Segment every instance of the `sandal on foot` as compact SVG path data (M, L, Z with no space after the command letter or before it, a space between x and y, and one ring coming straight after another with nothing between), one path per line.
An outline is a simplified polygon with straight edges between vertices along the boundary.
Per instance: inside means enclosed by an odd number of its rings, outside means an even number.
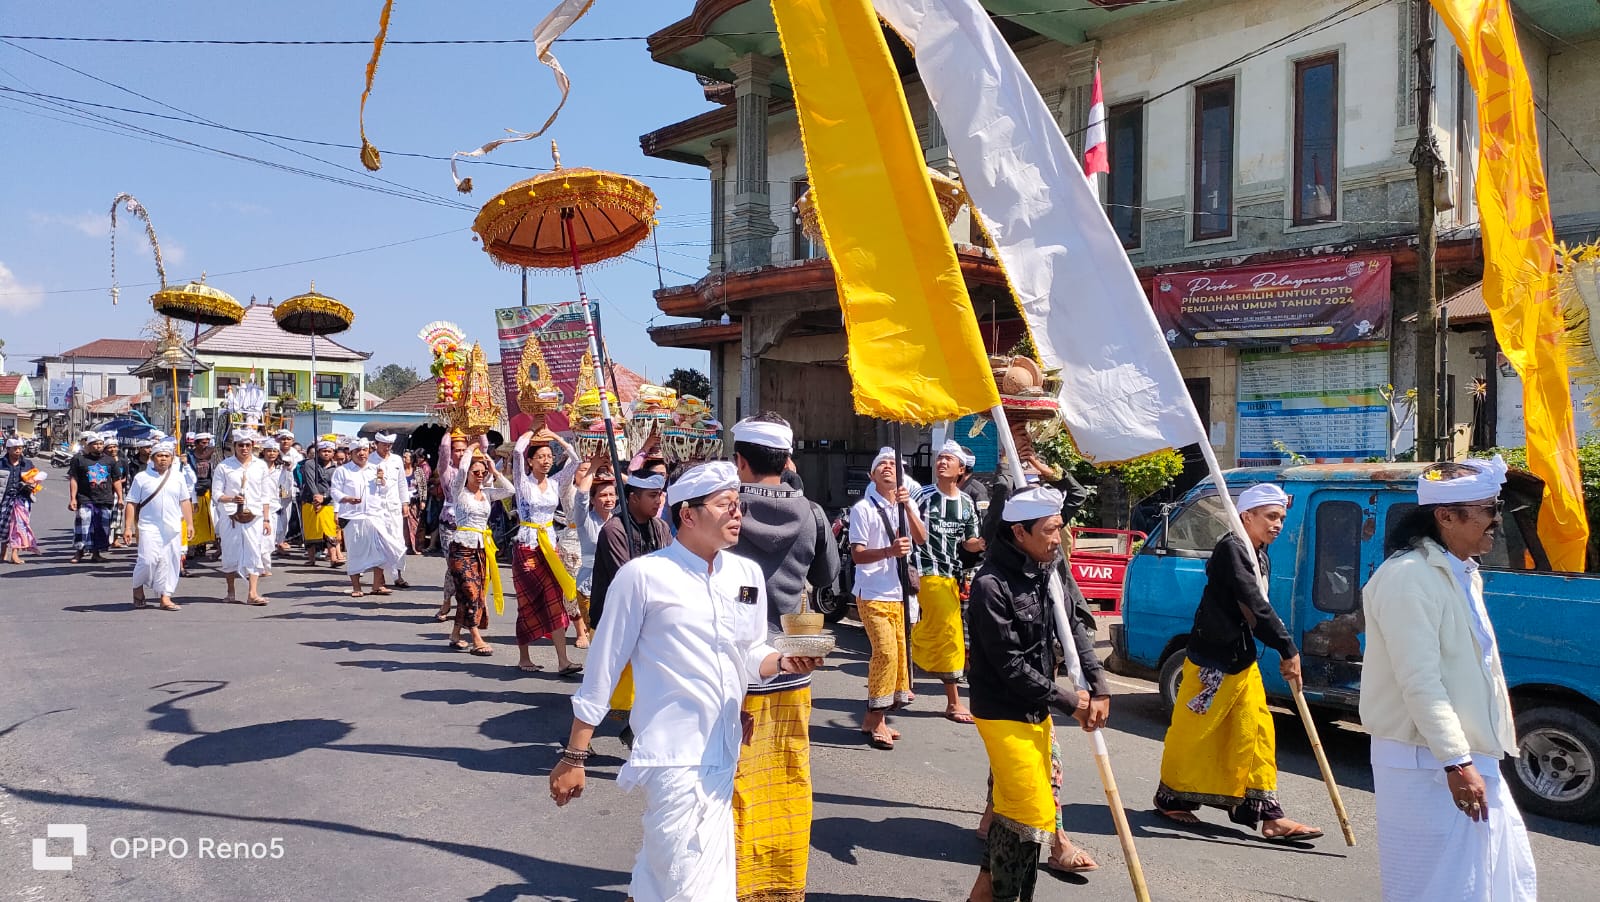
M1265 833L1266 829L1263 825L1263 838L1270 842L1300 842L1309 841L1321 838L1325 835L1324 831L1301 824L1296 823L1290 829L1283 833L1273 835Z
M960 724L974 724L975 722L972 714L967 711L954 711L948 710L943 714L944 718L953 722Z
M1100 869L1098 865L1089 854L1073 845L1071 855L1065 863L1058 863L1054 855L1045 862L1045 868L1058 873L1067 874L1078 874L1091 872Z
M443 623L448 622L451 618L450 612L440 612L435 614L433 618L434 622Z
M458 651L465 651L470 649L471 645L465 640L458 639L456 640L451 640L449 644L452 649Z
M165 611L176 611L180 610L180 606L169 601L169 602L158 605L159 609Z
M371 594L379 596L388 596L393 594L393 591L385 587L383 588L374 589Z
M365 593L360 590L351 590L346 594L350 597L355 598L359 598L364 597Z
M580 664L572 663L558 670L557 675L564 678L571 678L582 673L584 667Z
M878 734L874 733L869 736L869 743L872 748L880 750L893 750L895 746L894 741Z
M1202 822L1193 812L1180 810L1167 810L1156 808L1156 813L1163 818L1174 823L1185 826L1197 826Z
M146 599L133 599L132 606L135 609L142 609L148 606Z
M891 740L899 740L901 737L901 733L897 730L886 727ZM860 732L868 736L874 735L874 731L865 729L862 729Z
M469 650L469 653L475 656L489 656L493 654L493 650L492 646L485 645L480 647L474 647Z
M516 666L518 670L524 672L539 672L543 670L542 666L535 663L520 663Z
M251 606L265 606L268 604L268 600L261 596L257 596L254 598L248 599L246 603Z

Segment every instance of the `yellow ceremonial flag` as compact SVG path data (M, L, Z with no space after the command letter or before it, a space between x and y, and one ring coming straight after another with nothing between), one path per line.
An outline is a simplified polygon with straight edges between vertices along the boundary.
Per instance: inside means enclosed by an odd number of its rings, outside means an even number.
M1523 378L1528 467L1546 483L1538 533L1555 569L1582 572L1588 537L1567 368L1561 345L1564 323L1555 296L1556 250L1536 127L1534 95L1519 46L1508 0L1432 0L1432 5L1456 39L1479 102L1479 163L1476 181L1479 219L1485 254L1484 296L1501 349Z
M847 331L848 356L857 413L900 422L923 423L951 419L999 405L999 399L950 234L939 211L901 85L870 0L772 0L795 99L814 201L834 271Z

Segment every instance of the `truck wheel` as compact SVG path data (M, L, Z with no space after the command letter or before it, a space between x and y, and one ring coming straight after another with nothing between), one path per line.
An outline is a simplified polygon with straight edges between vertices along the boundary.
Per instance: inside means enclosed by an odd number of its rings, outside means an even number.
M817 591L813 597L813 602L818 612L822 613L827 623L834 624L844 619L850 608L851 600L849 596L840 594L828 589L822 589Z
M1181 683L1183 667L1186 659L1185 653L1181 649L1172 654L1163 662L1158 675L1158 688L1166 713L1170 714L1175 705Z
M1567 707L1533 707L1518 714L1514 721L1520 738L1518 756L1503 764L1503 771L1510 780L1510 788L1519 805L1526 811L1566 821L1587 821L1600 817L1600 725L1587 716Z

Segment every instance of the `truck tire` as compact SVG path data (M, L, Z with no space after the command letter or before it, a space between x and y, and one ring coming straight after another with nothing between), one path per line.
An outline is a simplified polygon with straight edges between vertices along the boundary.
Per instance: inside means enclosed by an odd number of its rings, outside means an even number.
M813 603L817 611L823 614L826 623L831 624L837 623L844 619L849 611L852 601L850 596L838 593L829 588L817 590L813 598Z
M1544 706L1530 708L1517 714L1515 720L1519 741L1519 755L1505 762L1502 768L1514 797L1524 811L1567 821L1589 821L1600 818L1600 724L1585 714L1567 707Z
M1169 715L1175 706L1186 656L1183 650L1179 649L1170 655L1163 662L1159 672L1157 683L1160 696L1162 700L1165 712Z

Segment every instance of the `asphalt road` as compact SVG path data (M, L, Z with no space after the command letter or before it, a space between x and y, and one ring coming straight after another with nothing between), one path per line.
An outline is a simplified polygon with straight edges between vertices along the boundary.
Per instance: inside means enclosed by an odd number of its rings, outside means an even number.
M408 577L417 587L380 604L345 597L343 573L287 564L264 584L272 605L261 609L219 604L222 580L206 565L180 586L178 614L128 608L131 551L116 552L105 565L69 565L70 533L62 480L52 479L34 516L46 550L25 567L0 570L0 898L42 900L623 899L638 840L640 800L612 786L623 752L613 723L597 741L589 792L563 811L548 800L545 777L569 726L572 685L547 673L519 675L507 617L494 621L495 657L479 659L448 651L444 629L430 621L443 571L440 558L409 558ZM855 729L863 703L867 643L857 624L840 627L844 647L817 681L812 729L816 802L810 885L812 900L962 900L974 876L980 848L972 833L983 804L986 761L974 729L942 720L937 685L922 681L917 705L894 722L905 736L893 753L870 750ZM1108 741L1153 898L1165 900L1297 899L1335 902L1377 898L1377 865L1366 735L1340 727L1323 736L1359 836L1356 849L1345 848L1303 734L1288 713L1278 717L1282 800L1290 815L1325 827L1330 837L1300 848L1269 844L1208 812L1206 830L1182 833L1149 813L1166 721L1151 684L1118 677ZM1041 877L1040 899L1129 899L1132 895L1104 795L1081 733L1062 728L1068 775L1064 810L1069 832L1104 865L1086 878ZM1593 899L1600 882L1600 829L1532 818L1543 900ZM68 871L35 871L32 848L49 824L85 824L88 850ZM66 855L72 841L55 838L46 853ZM545 645L535 659L553 670L554 654ZM168 843L152 857L149 839Z

